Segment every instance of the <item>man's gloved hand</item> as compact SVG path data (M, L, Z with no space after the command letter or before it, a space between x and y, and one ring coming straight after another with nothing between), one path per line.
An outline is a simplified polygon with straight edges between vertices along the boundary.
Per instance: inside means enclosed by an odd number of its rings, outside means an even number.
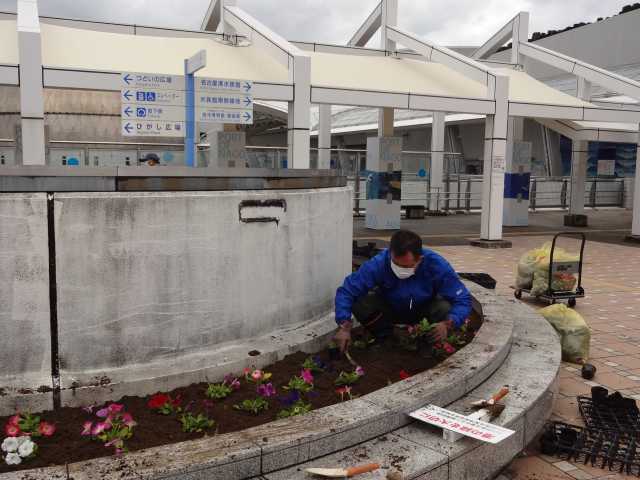
M342 353L348 350L349 346L351 342L351 329L352 325L351 321L347 321L340 325L334 337L334 340Z
M437 343L446 340L449 332L453 326L453 322L451 320L447 320L442 322L436 323L430 332L429 332L433 341Z

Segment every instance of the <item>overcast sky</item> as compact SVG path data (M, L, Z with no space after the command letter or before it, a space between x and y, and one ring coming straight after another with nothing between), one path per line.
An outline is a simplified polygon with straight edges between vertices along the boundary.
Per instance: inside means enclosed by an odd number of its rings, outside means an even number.
M399 25L441 45L479 45L520 10L531 12L531 32L558 29L583 21L592 21L618 13L623 5L633 3L633 0L420 0L399 0ZM290 40L342 43L346 42L379 0L237 0L238 5L278 33ZM198 29L210 0L39 0L41 15L192 29ZM16 0L0 0L0 11L15 11Z

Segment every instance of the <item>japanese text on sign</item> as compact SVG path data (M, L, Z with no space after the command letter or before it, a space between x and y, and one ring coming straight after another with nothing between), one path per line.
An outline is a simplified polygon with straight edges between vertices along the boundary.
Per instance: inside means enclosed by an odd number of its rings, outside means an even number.
M498 443L515 433L514 431L489 423L480 420L469 418L465 416L433 405L428 406L410 413L411 417L442 428L453 431L472 438L494 444Z

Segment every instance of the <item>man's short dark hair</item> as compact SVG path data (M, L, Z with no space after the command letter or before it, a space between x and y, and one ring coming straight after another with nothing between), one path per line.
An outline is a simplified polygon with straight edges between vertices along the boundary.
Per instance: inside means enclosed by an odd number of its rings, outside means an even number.
M404 230L399 230L391 236L390 245L391 253L396 257L401 257L405 255L409 252L413 253L414 256L418 257L422 256L422 241L421 237L412 231Z

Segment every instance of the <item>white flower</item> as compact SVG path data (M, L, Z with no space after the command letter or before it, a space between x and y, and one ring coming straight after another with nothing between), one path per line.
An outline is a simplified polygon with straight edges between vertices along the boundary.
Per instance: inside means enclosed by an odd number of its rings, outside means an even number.
M5 459L5 462L9 465L19 465L22 461L21 457L16 453L8 453Z
M22 436L20 437L15 437L17 441L17 449L19 449L21 445L25 443L27 441L31 441L30 437L28 436Z
M28 441L24 441L19 447L18 450L18 454L23 458L24 458L28 457L34 453L36 446L34 442L29 439L26 440Z
M15 437L6 437L2 443L1 447L2 451L10 453L14 452L18 449L19 445L19 440Z

